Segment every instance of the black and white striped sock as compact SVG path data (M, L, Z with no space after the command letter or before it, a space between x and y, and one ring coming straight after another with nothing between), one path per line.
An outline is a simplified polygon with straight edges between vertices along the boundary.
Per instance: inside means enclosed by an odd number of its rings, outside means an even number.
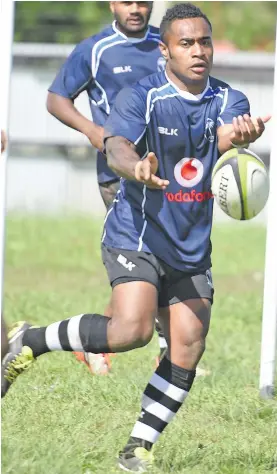
M112 352L108 346L107 335L107 326L111 318L96 314L81 314L65 320L53 323L46 327L35 328L30 328L24 333L22 343L32 349L35 357L50 351L80 351L97 353L108 352Z
M186 370L171 363L165 356L145 389L142 399L142 410L140 416L133 429L131 435L131 439L136 438L145 447L145 440L149 449L157 440L162 432L174 417L187 396L192 385L195 375L195 370Z

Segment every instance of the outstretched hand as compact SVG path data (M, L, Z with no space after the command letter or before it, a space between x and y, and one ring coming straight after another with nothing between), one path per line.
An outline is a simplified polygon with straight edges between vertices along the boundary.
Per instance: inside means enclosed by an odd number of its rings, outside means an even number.
M231 143L237 146L244 146L247 144L255 142L262 134L265 129L265 124L271 119L271 114L264 117L251 118L248 114L244 114L234 118L232 123L233 127L233 131L230 137Z
M135 176L136 180L144 184L148 187L152 189L157 189L164 190L168 185L170 181L163 179L159 178L156 174L158 167L158 160L156 156L153 152L150 152L146 158L136 164L135 171Z

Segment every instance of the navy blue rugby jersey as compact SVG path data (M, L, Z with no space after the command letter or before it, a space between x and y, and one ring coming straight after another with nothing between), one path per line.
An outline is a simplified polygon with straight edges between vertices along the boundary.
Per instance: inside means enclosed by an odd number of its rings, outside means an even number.
M220 125L232 123L232 118L245 113L250 113L248 100L243 93L233 89L227 84L210 76L205 91L196 96L178 89L168 78L164 71L147 77L132 86L121 91L117 97L115 105L105 126L105 136L122 136L137 145L137 149L141 157L149 151L156 153L159 163L158 174L161 178L168 179L170 183L166 190L151 190L139 182L122 179L121 186L114 203L107 213L102 241L108 246L123 249L151 252L174 268L187 272L196 272L208 269L211 264L210 256L211 252L210 235L212 223L213 198L211 192L211 175L213 167L219 157L217 134L217 129Z
M100 126L104 125L109 115L117 94L124 87L131 85L144 77L165 68L165 62L161 55L159 48L159 32L158 28L150 26L143 38L128 38L116 28L116 21L99 33L90 37L78 44L61 68L49 89L49 91L67 98L75 99L83 90L87 92L93 121ZM102 183L116 178L115 174L108 168L106 158L98 152L97 166L98 174L98 181Z

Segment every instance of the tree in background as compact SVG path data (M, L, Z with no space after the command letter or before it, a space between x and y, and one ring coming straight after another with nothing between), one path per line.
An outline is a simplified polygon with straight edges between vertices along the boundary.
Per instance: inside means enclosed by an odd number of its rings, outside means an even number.
M100 30L104 26L110 23L112 19L109 9L109 1L93 1L89 2L83 1L64 2L60 1L35 2L25 1L16 2L15 29L15 40L26 42L76 43ZM234 44L239 50L251 50L274 51L277 11L277 2L263 1L256 2L238 1L233 2L217 1L195 1L194 3L202 9L210 19L213 25L215 40L227 40ZM174 2L168 2L169 7Z
M103 1L104 2L94 1L89 2L83 1L49 1L45 2L35 1L21 1L15 3L16 7L15 14L15 41L30 42L61 43L77 43L89 36L96 33L104 26L110 23L112 19L109 8L109 2Z
M227 40L234 44L239 50L251 50L274 51L275 47L275 39L277 15L277 2L263 1L256 2L252 1L237 1L233 2L217 1L197 1L193 3L200 8L210 19L213 26L213 36L215 40Z

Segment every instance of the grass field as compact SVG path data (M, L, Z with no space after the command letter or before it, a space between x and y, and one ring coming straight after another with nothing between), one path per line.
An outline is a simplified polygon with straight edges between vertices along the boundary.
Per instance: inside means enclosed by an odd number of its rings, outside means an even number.
M211 370L211 376L197 379L188 401L157 443L155 454L156 462L153 474L179 473L200 474L265 474L277 472L277 403L273 401L260 401L257 390L259 367L263 271L265 231L262 227L251 227L241 223L214 228L213 236L213 272L216 294L211 327L206 352L200 366ZM2 403L2 474L118 474L115 459L118 451L124 444L140 411L141 393L152 373L157 346L156 336L148 347L117 356L113 360L113 371L108 377L94 377L68 353L51 353L40 357L30 370L16 381ZM24 319L42 325L83 312L101 312L109 297L110 290L100 257L100 242L101 225L82 218L62 220L26 218L13 218L8 221L5 288L5 316L8 324Z

